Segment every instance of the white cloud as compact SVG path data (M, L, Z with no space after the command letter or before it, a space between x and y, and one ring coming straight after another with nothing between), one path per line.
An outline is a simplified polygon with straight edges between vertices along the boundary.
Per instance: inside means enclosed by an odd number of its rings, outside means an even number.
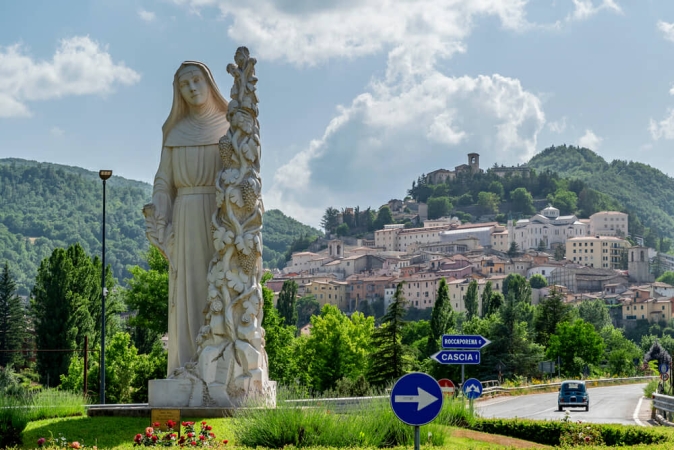
M145 10L141 8L141 9L138 10L138 15L143 21L147 22L151 22L155 20L156 19L156 15L154 12Z
M567 118L564 116L562 119L555 121L548 122L547 125L548 129L552 132L560 134L564 132L566 130L567 126Z
M0 117L25 117L31 115L26 102L59 98L72 95L108 94L112 92L115 84L129 85L137 83L140 79L140 74L125 66L123 62L115 63L105 47L92 40L87 36L79 36L62 40L51 61L38 61L27 55L26 49L18 44L7 47L0 47L0 77L3 81L0 85Z
M652 119L651 120L648 128L650 132L653 139L656 140L663 138L667 140L671 140L674 139L674 108L670 108L668 111L668 115L665 118L658 122Z
M52 136L59 137L64 135L65 133L66 132L62 129L56 126L55 126L50 129L50 133Z
M528 25L525 12L526 0L423 0L401 2L396 0L355 0L311 1L284 0L276 2L265 0L252 0L246 3L235 0L174 0L174 2L196 9L212 6L219 8L221 15L233 18L233 23L227 30L230 37L238 42L241 36L246 36L246 43L254 48L260 58L286 60L298 65L313 65L335 57L355 58L373 54L394 46L404 45L415 57L415 66L440 57L446 57L464 49L457 43L469 33L475 16L490 14L498 16L504 28L515 30L525 29Z
M657 25L658 30L662 33L663 37L667 40L674 42L674 23L668 23L663 21L659 21L658 20Z
M623 12L619 5L613 0L603 0L597 4L592 0L572 0L574 5L574 10L567 18L567 20L585 20L593 16L603 10L608 10L621 15Z
M435 71L418 84L400 92L393 86L382 84L373 87L372 92L359 95L350 106L341 108L338 116L333 119L321 139L312 142L291 160L277 170L271 187L265 195L266 203L292 213L298 219L315 224L327 205L375 207L393 197L402 197L414 178L421 174L441 167L451 168L464 162L467 153L474 151L480 154L484 168L495 162L512 164L526 161L535 153L538 134L544 125L545 119L540 100L533 94L524 90L518 80L499 75L471 77L449 77Z
M599 147L603 139L595 134L592 130L586 128L585 134L579 138L578 144L580 147L584 147L596 151Z
M277 170L271 183L264 193L267 207L276 207L304 222L316 225L327 206L378 206L392 197L402 197L418 175L442 167L450 169L464 162L468 152L479 152L484 168L496 163L513 164L526 161L535 153L538 135L546 123L541 98L525 89L517 79L497 74L448 77L438 70L438 62L468 50L465 42L479 18L486 16L496 17L505 31L519 32L545 27L528 22L526 12L528 0L358 0L251 0L243 3L237 0L172 0L198 13L207 8L216 8L232 22L226 30L232 40L247 45L258 59L281 61L300 66L318 65L334 59L356 59L387 52L387 69L347 106L340 107L320 138L312 141ZM576 0L573 20L585 19L603 10L622 11L613 0L605 0L596 6L593 2ZM567 121L563 119L551 127L562 131ZM560 27L561 19L552 27Z

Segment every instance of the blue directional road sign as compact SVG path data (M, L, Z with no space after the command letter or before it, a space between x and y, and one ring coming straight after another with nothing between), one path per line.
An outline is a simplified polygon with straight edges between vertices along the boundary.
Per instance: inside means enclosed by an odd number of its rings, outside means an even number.
M416 426L424 425L435 419L439 413L442 407L442 391L440 386L434 378L424 373L414 372L405 375L398 380L393 387L390 398L392 410L398 418L403 422L409 425Z
M470 378L463 383L462 389L465 397L471 400L476 399L480 397L483 391L483 387L480 381L474 378Z
M465 349L471 349L478 350L490 344L492 342L480 335L442 335L442 348Z
M441 350L430 357L442 364L480 364L480 359L481 355L479 350Z

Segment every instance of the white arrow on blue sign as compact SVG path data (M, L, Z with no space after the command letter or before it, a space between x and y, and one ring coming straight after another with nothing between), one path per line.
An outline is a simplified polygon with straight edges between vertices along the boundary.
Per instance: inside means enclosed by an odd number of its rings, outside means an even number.
M492 342L480 335L442 335L442 348L465 349L471 349L478 350L490 344Z
M480 364L481 355L479 350L442 350L430 356L431 358L442 364Z
M465 396L467 398L471 401L480 397L483 391L483 387L480 381L474 378L470 378L464 382L462 389Z
M394 413L401 421L409 425L418 426L424 425L430 422L436 418L442 408L443 400L441 387L435 379L429 375L419 372L415 372L403 376L396 382L391 391L390 401Z

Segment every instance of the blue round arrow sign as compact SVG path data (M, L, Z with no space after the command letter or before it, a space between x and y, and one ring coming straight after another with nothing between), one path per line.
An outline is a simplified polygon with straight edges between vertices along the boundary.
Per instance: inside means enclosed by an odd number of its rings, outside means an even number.
M467 398L471 401L480 397L483 391L483 387L480 381L474 378L470 378L463 383L462 389L465 396Z
M442 408L443 400L442 389L436 380L429 375L419 372L413 372L405 375L398 380L393 387L390 398L391 406L395 415L403 422L409 425L417 426L424 425L434 420L440 412Z

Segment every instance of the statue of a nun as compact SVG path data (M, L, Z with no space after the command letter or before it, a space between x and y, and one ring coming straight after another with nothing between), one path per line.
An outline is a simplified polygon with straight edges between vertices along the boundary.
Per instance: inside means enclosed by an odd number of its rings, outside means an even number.
M170 263L168 333L169 337L168 360L168 374L190 362L197 353L196 337L204 323L204 310L207 306L208 292L207 276L210 262L215 252L211 228L213 214L216 209L215 181L222 164L217 143L230 127L226 117L228 103L220 93L208 67L201 62L185 61L175 73L173 84L173 104L169 115L163 126L163 145L160 163L154 182L152 203L144 208L149 240L162 251Z

